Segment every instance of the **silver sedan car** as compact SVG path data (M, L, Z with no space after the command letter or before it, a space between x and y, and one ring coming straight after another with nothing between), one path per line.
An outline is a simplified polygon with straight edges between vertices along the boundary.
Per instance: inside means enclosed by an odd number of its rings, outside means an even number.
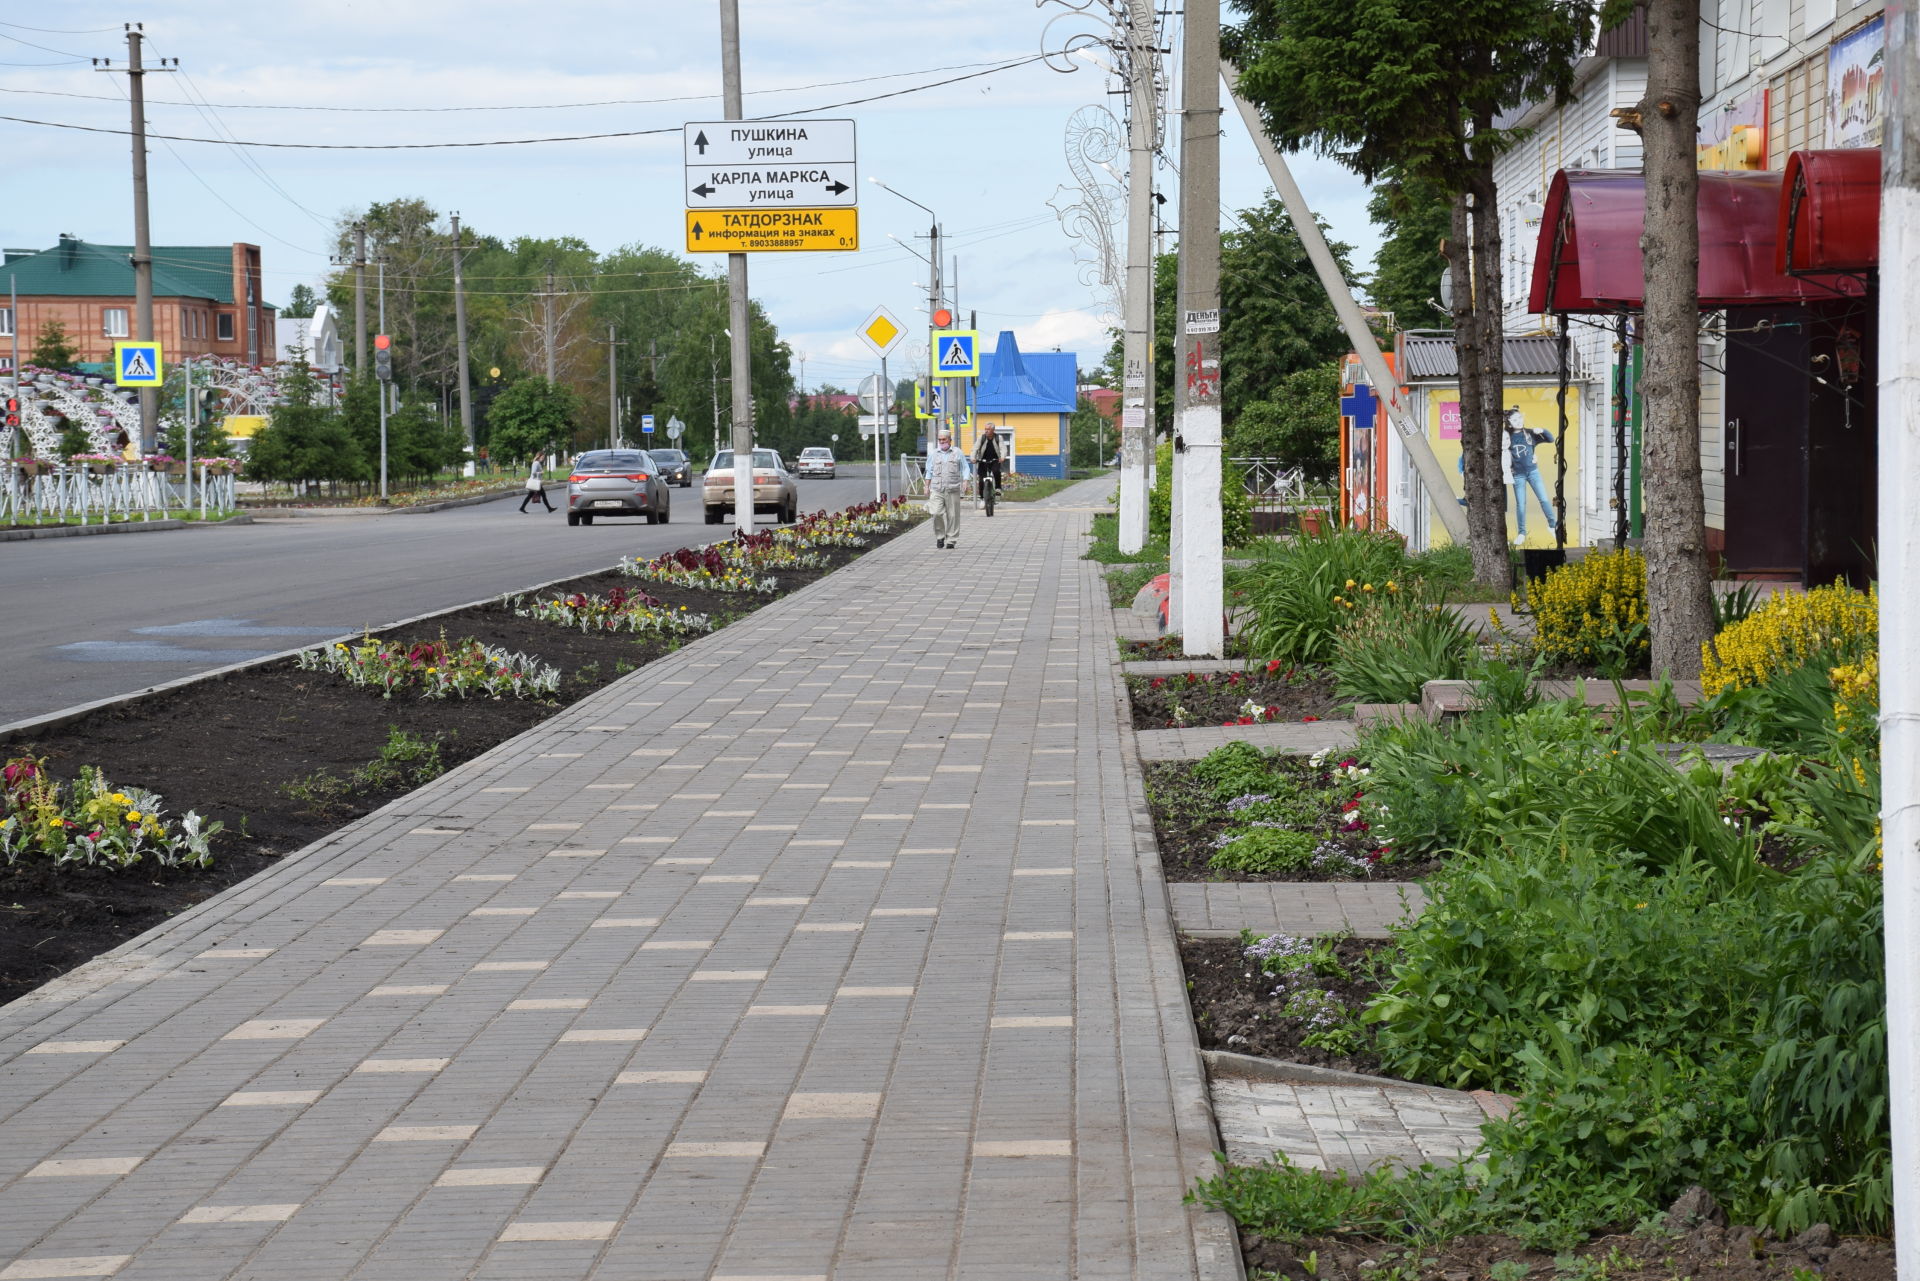
M670 520L670 498L661 466L646 452L639 450L602 450L579 455L568 474L567 522L570 526L591 525L596 516L622 517L643 516L649 524L665 524Z

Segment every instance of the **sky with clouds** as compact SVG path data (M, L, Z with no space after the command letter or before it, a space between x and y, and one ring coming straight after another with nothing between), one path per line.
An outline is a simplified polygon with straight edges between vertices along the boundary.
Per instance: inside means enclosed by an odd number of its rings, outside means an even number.
M372 201L415 196L496 237L573 235L602 250L630 243L684 249L682 123L721 117L718 0L519 0L337 0L327 5L0 0L0 116L124 130L126 77L92 70L92 56L125 67L124 21L144 23L147 59L179 58L179 71L146 76L150 129L157 135L351 146L631 133L597 140L419 150L250 148L157 138L150 145L151 220L155 244L260 243L270 302L326 274L336 220ZM1083 367L1097 364L1108 343L1102 289L1089 283L1056 210L1074 203L1065 141L1076 112L1117 106L1107 74L1084 59L1067 75L1031 58L1092 27L1059 2L980 0L966 6L862 0L739 0L747 116L806 111L857 121L861 249L856 253L765 253L750 257L750 289L805 364L806 383L850 385L876 364L853 330L879 305L913 327L924 323L926 214L865 181L871 175L937 211L957 267L958 303L989 333L1010 327L1026 348L1078 351ZM63 232L110 244L132 241L128 138L0 120L12 198L0 203L0 245L45 248ZM1377 246L1362 182L1331 162L1298 156L1295 171L1314 206L1364 266ZM1234 113L1226 112L1222 145L1222 204L1229 213L1264 200L1269 183ZM1177 123L1155 183L1177 210ZM724 256L696 255L712 271L724 271Z

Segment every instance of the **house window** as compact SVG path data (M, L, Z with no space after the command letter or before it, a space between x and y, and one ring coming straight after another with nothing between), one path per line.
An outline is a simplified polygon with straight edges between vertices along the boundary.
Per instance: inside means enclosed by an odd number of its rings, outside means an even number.
M14 313L12 308L0 308L0 336L10 336L14 334Z
M233 313L217 313L216 323L217 339L221 341L233 341L235 334Z
M103 333L105 337L124 338L129 335L128 318L128 310L124 308L105 308L102 313L103 323Z

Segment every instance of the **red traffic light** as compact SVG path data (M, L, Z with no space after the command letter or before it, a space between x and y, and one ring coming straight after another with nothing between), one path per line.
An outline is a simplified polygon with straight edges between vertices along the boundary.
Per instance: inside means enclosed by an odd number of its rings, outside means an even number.
M952 326L954 319L952 311L945 308L939 308L934 311L932 317L935 327L944 329Z
M376 334L374 342L376 350L386 350L390 348L391 342L390 335L384 334Z

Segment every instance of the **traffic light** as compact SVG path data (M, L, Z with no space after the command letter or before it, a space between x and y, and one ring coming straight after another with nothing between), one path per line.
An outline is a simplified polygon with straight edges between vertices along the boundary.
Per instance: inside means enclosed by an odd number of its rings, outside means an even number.
M20 424L20 403L18 397L7 397L6 402L5 424L8 429L18 428Z
M390 382L392 378L392 365L391 336L386 334L376 334L375 339L376 377L383 382Z

